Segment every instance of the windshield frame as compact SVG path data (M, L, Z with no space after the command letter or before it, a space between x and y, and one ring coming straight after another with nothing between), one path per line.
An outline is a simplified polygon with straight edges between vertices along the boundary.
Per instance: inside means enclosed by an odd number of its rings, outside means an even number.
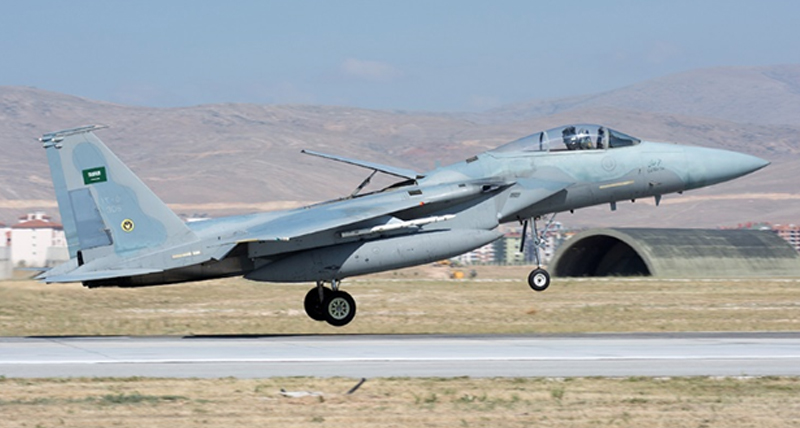
M640 139L601 125L591 124L572 124L550 129L515 140L490 151L490 153L530 153L560 151L603 150L634 146L641 143Z

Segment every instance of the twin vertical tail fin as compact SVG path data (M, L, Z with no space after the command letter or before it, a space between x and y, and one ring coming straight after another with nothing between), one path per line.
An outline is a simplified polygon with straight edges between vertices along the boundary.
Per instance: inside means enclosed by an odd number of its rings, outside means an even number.
M156 250L196 240L196 236L175 213L170 210L133 172L118 159L93 132L104 127L93 125L45 134L40 139L46 151L71 258L77 258L79 265L110 254L115 254L121 257L135 256L143 250Z

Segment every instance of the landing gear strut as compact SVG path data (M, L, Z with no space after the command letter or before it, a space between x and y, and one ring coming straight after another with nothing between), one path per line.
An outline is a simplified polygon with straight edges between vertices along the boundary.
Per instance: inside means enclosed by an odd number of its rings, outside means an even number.
M551 279L549 273L542 267L540 250L545 246L546 235L554 221L556 214L554 212L547 222L544 229L540 234L537 226L537 222L541 217L534 217L533 219L524 221L521 241L520 252L524 252L525 239L529 222L532 224L532 235L534 250L534 256L538 267L529 273L527 281L531 289L538 292L546 290L549 287Z
M333 326L339 327L348 324L354 317L356 313L356 304L354 299L346 292L339 290L339 280L331 280L331 289L324 287L324 281L317 281L317 286L309 291L306 295L304 301L304 307L306 312L309 317L317 321L324 321Z

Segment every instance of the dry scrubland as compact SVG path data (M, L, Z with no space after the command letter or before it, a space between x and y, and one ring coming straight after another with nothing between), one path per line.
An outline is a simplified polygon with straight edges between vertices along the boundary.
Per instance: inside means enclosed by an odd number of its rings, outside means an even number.
M323 379L295 378L252 380L223 379L209 380L135 379L0 380L0 427L164 427L175 428L205 426L236 427L293 427L316 426L357 427L585 427L600 426L623 427L756 427L763 428L800 426L800 380L779 378L737 379L686 378L682 379L465 379L370 379L353 395L343 395L356 381L349 379ZM306 390L323 392L323 396L290 398L279 395L281 387L291 391Z
M303 311L302 300L310 285L254 283L240 279L229 279L190 284L138 289L87 289L77 284L46 285L31 281L12 281L0 283L0 336L86 335L292 334L429 333L543 333L677 331L800 331L800 280L760 279L739 280L675 281L646 279L568 280L555 279L550 289L542 293L533 293L523 281L528 268L477 267L477 280L448 280L449 268L425 267L348 280L343 287L357 299L358 313L351 325L338 329L309 320Z
M448 268L426 267L349 280L344 285L358 300L359 312L353 324L339 330L307 319L300 303L309 285L258 284L238 279L143 289L85 289L78 285L45 285L26 280L0 282L0 335L129 335L365 333L529 333L659 331L800 331L800 280L674 281L644 279L558 280L544 293L532 293L522 280L527 268L478 268L477 280L448 281ZM611 426L632 427L800 427L800 378L552 379L370 379L352 395L343 394L357 381L353 379L284 378L280 379L0 379L0 427L183 427L324 426L539 427ZM289 399L279 394L280 388L292 391L320 391L325 395Z

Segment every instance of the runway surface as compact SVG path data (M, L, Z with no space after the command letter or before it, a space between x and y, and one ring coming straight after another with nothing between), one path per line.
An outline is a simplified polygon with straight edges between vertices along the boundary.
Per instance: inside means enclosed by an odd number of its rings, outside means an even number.
M214 378L219 377L258 378L283 376L346 377L567 377L590 376L618 377L641 376L800 376L800 332L791 333L597 334L575 335L497 336L471 335L445 336L403 335L287 336L143 337L70 337L0 338L0 375L8 377L125 377L129 376Z

